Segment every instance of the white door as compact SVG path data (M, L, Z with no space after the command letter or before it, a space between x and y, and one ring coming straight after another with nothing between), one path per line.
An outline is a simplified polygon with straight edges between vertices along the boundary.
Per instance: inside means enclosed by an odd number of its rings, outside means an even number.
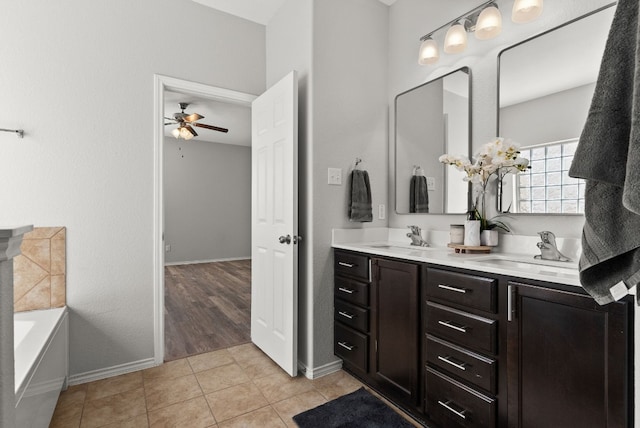
M298 243L297 160L297 73L293 71L269 89L252 103L252 288L251 311L251 340L293 377L297 375L297 275Z

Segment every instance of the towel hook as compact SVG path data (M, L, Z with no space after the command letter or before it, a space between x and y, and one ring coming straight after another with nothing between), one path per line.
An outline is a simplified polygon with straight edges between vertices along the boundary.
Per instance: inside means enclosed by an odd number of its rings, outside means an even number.
M421 172L421 166L417 165L413 165L413 175L416 175Z
M354 169L358 169L358 165L362 162L362 159L360 158L356 158L355 161L355 165Z
M0 131L5 132L9 132L16 133L19 138L23 138L24 136L24 130L20 129L19 130L7 129L0 128Z

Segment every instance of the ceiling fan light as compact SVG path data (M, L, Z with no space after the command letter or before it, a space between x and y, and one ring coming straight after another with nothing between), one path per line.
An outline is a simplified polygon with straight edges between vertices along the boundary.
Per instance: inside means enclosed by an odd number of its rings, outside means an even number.
M439 51L437 43L430 37L422 42L419 51L419 64L422 65L435 64L439 59Z
M444 52L450 54L455 54L463 52L466 48L467 44L467 36L465 26L459 23L456 23L450 27L446 34L444 44Z
M531 21L537 18L541 15L543 8L543 0L516 0L513 7L512 14L512 21L516 23L526 23Z
M478 17L475 30L475 37L480 40L485 40L493 38L499 35L502 29L502 17L499 10L495 4L491 4L484 8Z
M171 132L173 136L177 139L180 137L180 132L179 128L176 128L171 131Z
M189 129L183 126L182 125L179 129L179 131L180 137L186 140L188 140L194 137L194 136L189 130Z

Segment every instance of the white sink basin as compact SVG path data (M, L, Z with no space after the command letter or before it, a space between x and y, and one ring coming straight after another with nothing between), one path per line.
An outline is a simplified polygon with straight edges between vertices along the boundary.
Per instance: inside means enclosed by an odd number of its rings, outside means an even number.
M578 276L578 264L571 262L562 262L533 259L529 260L517 259L513 259L496 256L494 257L489 257L473 260L468 260L467 263L479 265L500 267L512 270L551 275L563 275Z
M399 250L410 251L431 251L435 249L431 247L411 246L406 246L387 244L369 244L365 246L370 248L390 250L395 251Z

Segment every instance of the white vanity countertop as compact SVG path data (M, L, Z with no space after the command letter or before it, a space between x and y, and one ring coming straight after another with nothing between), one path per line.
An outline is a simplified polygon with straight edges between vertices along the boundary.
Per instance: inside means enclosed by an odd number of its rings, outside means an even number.
M430 243L431 247L423 247L411 246L408 238L401 239L398 235L402 236L406 235L407 230L399 229L372 228L368 229L334 229L333 234L332 247L347 250L414 261L504 275L519 278L537 280L581 287L577 262L563 262L534 259L535 253L499 252L484 254L469 254L455 253L453 249L446 247L449 232L430 232L427 239ZM536 241L534 236L534 247Z

